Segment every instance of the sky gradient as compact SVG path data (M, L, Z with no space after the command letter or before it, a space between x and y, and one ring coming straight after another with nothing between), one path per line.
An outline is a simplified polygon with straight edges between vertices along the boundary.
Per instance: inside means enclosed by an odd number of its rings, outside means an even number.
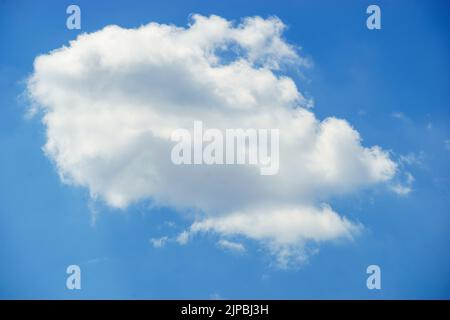
M82 13L82 27L80 31L65 28L67 1L47 1L41 2L0 0L0 148L0 299L37 298L76 299L82 298L147 299L193 298L198 299L309 299L313 298L338 299L450 299L450 214L450 173L448 164L450 159L450 86L448 1L376 1L382 11L382 30L371 31L365 27L367 1L295 1L161 1L77 1ZM247 16L278 17L289 27L282 36L290 43L300 46L303 55L310 58L313 64L301 73L287 72L305 94L314 99L313 113L321 120L329 116L346 119L360 134L365 146L378 145L387 150L402 168L414 176L411 193L401 196L380 187L363 188L349 195L327 199L336 211L363 225L365 229L351 242L327 242L299 268L282 270L273 266L272 257L254 241L241 239L246 248L244 253L231 252L217 246L220 237L212 233L203 234L185 245L170 243L161 248L152 247L150 239L180 233L192 223L187 217L168 207L153 207L147 200L134 203L125 210L111 208L101 202L90 199L88 189L62 184L54 163L41 151L46 141L46 132L39 115L30 119L26 117L28 103L24 96L26 78L32 73L35 57L67 44L82 32L94 32L112 23L131 29L152 21L185 27L192 13L208 16L213 14L235 21ZM82 290L67 290L65 269L70 264L80 265L82 272ZM368 290L366 286L366 267L372 264L380 265L382 272L382 290Z

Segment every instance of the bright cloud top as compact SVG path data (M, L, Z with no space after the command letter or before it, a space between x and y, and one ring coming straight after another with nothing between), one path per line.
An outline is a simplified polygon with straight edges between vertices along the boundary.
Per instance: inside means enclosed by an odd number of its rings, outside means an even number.
M97 32L81 35L68 46L37 57L34 64L34 72L27 83L30 97L43 111L43 122L47 131L46 153L54 162L64 183L88 188L92 197L102 199L112 207L124 208L133 202L148 199L157 204L170 206L182 212L199 212L190 228L180 236L184 242L198 233L215 232L228 240L221 244L230 244L230 238L243 236L264 243L276 256L281 266L303 257L306 244L351 237L360 229L359 224L351 222L334 211L324 202L331 195L349 193L368 186L393 180L398 167L380 147L363 147L358 133L346 121L332 117L319 121L310 110L310 104L290 77L280 75L284 65L300 65L306 62L281 36L285 26L278 18L245 18L239 26L218 16L193 15L190 26L183 28L154 22L133 30L111 25ZM192 128L195 120L200 120L210 128L271 128L280 130L280 172L273 176L261 176L255 165L226 166L215 165L176 166L169 159L174 142L170 138L176 128Z

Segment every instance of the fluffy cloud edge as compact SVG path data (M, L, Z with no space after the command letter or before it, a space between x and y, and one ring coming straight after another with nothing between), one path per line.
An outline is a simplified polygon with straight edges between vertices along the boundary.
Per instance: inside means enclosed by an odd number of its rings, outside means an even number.
M28 82L28 91L34 106L39 105L44 112L43 122L46 127L48 139L44 149L48 157L53 160L64 183L88 187L93 198L103 199L111 206L125 209L128 204L148 198L177 208L198 207L208 216L196 221L174 240L183 245L197 234L213 232L225 237L242 236L263 243L277 257L278 265L287 266L290 260L304 261L309 254L307 242L318 243L340 239L352 240L362 229L362 225L352 222L333 211L329 205L314 205L320 197L336 193L349 193L361 187L390 182L399 170L387 151L377 146L367 148L362 146L359 134L347 121L330 117L320 122L308 108L310 104L290 78L275 74L283 64L307 65L309 60L299 56L294 46L287 43L281 36L286 26L276 17L265 19L258 17L245 18L237 25L221 17L194 15L187 28L151 23L133 30L111 25L94 33L82 35L65 47L37 57L34 64L35 70ZM224 180L228 176L242 179L244 187L229 186L216 188L214 179L206 180L206 185L196 193L189 188L193 181L198 182L196 170L169 172L175 168L161 164L163 160L148 151L167 152L167 141L171 128L185 125L200 115L219 125L235 125L283 126L287 136L292 136L284 145L285 150L292 150L297 163L287 162L287 170L272 181L274 192L253 175L250 167L228 172L206 169L202 176L216 174ZM390 186L397 194L407 194L412 188L397 183ZM150 240L154 247L161 247L170 239L164 237ZM235 57L226 63L219 51L228 51ZM236 200L237 205L224 209L230 199ZM296 174L306 180L305 184L295 181ZM175 182L182 183L185 179L177 191L172 187ZM261 205L257 199L269 200L267 205ZM257 185L255 193L245 187ZM217 110L210 111L214 103ZM148 168L149 162L157 165ZM250 201L241 196L249 195ZM168 90L168 86L179 86Z

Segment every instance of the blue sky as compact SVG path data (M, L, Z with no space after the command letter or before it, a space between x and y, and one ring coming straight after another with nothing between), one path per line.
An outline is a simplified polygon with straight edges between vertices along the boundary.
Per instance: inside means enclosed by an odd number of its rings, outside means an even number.
M450 100L449 25L446 16L450 7L446 1L375 1L382 9L382 30L370 31L365 26L367 1L271 1L150 1L77 1L82 13L82 32L94 32L109 24L133 28L152 21L186 27L190 13L215 14L230 20L257 15L262 17L277 16L289 27L283 37L302 48L301 52L312 60L314 65L302 74L289 74L307 95L315 99L314 113L320 120L331 115L348 120L363 138L363 145L379 145L399 161L403 155L402 168L415 177L411 193L401 197L381 187L363 189L350 195L334 197L328 200L336 211L364 225L364 231L352 242L322 243L319 252L298 269L281 270L272 266L270 255L253 241L243 239L247 250L241 255L217 247L218 235L206 233L184 246L170 243L162 248L151 247L149 239L183 231L191 222L171 208L152 208L147 200L132 204L127 210L112 209L102 203L93 203L86 188L61 184L55 165L41 151L47 137L39 116L26 120L27 103L23 98L26 77L32 73L34 57L62 46L75 38L81 31L65 29L67 1L48 1L40 2L2 0L0 4L0 145L0 298L112 298L137 299L156 298L264 298L285 299L336 298L387 299L450 298L450 257L448 247L450 240L450 176L448 166L450 155L449 104ZM82 291L66 290L66 266L78 264L82 271ZM366 286L366 266L378 264L382 271L382 290L368 290ZM93 224L92 206L98 214Z

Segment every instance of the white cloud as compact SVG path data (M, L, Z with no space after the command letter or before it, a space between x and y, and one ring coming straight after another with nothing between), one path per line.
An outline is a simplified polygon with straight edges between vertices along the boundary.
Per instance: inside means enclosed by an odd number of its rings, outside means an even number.
M217 244L222 248L228 250L235 252L242 253L246 251L245 246L241 243L239 243L231 241L224 239L220 239Z
M194 223L191 227L191 232L215 231L225 235L235 235L244 234L253 239L258 240L268 240L280 245L292 245L312 240L318 242L341 238L351 238L353 233L359 228L346 219L341 217L328 206L324 205L322 208L308 207L300 207L284 208L280 207L268 208L260 208L252 211L238 212L231 213L221 217L213 217Z
M169 239L167 236L165 236L158 238L154 238L150 239L151 244L156 248L160 248L164 246Z
M402 112L395 112L391 114L391 116L397 119L406 123L408 123L412 122L410 118Z
M400 183L399 182L395 183L392 183L390 187L392 191L401 196L405 196L407 195L413 190L412 187L414 180L415 180L412 174L408 172L404 172L404 182Z
M183 245L187 244L187 243L189 240L189 233L187 231L183 231L177 236L175 240L180 244Z
M283 65L297 66L308 62L281 37L285 25L278 19L246 18L238 26L218 16L206 17L195 15L187 28L151 23L133 30L109 26L97 32L81 35L68 46L37 57L34 64L34 72L28 82L28 91L33 103L41 107L47 138L44 151L53 160L64 183L88 188L93 199L103 199L111 207L125 208L131 203L145 199L183 211L198 211L192 226L175 240L185 244L194 234L211 231L224 235L238 235L261 241L283 262L287 259L302 260L305 255L304 247L307 242L321 242L350 237L360 229L359 225L344 218L323 203L333 195L349 193L379 183L389 183L398 170L388 153L377 146L363 147L359 133L346 121L332 117L320 121L309 108L311 102L305 98L292 79L282 75ZM207 126L214 128L253 128L280 129L280 170L276 176L261 176L255 166L175 166L170 160L170 151L174 144L170 139L173 129L192 128L194 120L201 120Z
M425 153L422 151L417 154L411 152L405 155L400 155L398 161L400 165L418 166L421 167L424 165L425 159L426 158Z
M350 240L362 230L362 226L351 222L345 218L341 217L326 204L321 207L303 207L299 206L287 207L275 207L271 208L263 207L247 211L234 212L220 217L211 217L194 223L189 230L191 234L213 231L226 236L245 235L249 238L264 243L276 257L278 266L284 269L306 261L307 253L305 247L308 242L313 242L317 244L324 241L343 239Z

